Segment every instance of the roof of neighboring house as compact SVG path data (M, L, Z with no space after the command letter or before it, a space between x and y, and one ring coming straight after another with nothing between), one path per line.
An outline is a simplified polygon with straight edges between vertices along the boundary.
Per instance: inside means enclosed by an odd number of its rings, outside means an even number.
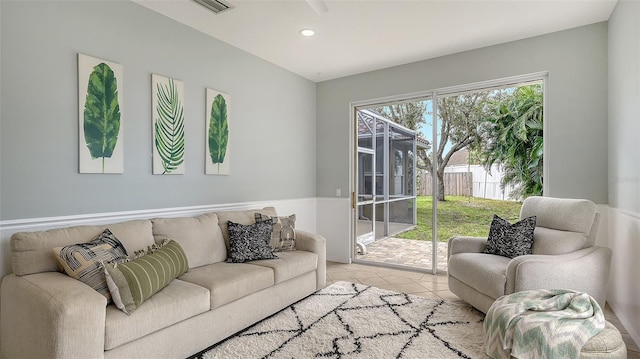
M418 148L420 148L429 149L431 146L429 141L425 139L418 136L416 138L416 144Z
M454 153L449 160L449 161L446 166L461 165L468 164L469 155L469 151L465 148Z

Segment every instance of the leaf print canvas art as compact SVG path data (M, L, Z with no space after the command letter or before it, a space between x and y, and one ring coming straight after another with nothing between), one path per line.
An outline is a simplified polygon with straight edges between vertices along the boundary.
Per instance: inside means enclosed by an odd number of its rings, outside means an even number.
M184 101L184 85L182 81L177 80L152 73L152 93L153 169L153 174L185 174L185 142L184 111L183 107Z
M222 175L229 175L230 171L229 140L230 136L229 127L229 95L210 89L206 89L206 143L207 149L205 171L206 174Z
M123 99L123 65L81 54L78 54L79 120L79 173L123 173L123 120L121 111Z

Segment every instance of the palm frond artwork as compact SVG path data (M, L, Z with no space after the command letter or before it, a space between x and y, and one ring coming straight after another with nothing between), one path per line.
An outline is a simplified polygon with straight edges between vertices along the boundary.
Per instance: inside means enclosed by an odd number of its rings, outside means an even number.
M207 112L209 115L207 122L207 136L208 154L205 172L206 174L229 175L229 132L228 109L229 95L221 93L215 90L207 89Z
M123 173L121 110L122 102L122 66L117 64L84 55L78 53L78 69L80 116L80 136L84 141L84 145L80 142L80 173Z
M154 121L153 129L154 133L154 147L153 174L184 174L185 170L184 162L185 156L185 143L184 110L183 106L184 88L183 83L180 81L154 74L152 76L152 82Z

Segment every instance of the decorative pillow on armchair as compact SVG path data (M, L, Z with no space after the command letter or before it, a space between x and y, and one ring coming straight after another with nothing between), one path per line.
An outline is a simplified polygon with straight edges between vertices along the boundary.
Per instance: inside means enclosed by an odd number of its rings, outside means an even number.
M270 219L250 225L245 225L229 221L228 228L230 243L230 247L227 262L234 263L242 263L248 261L263 259L272 259L279 258L273 252L270 246L271 236L273 228L273 221Z
M273 229L270 242L270 246L274 252L288 251L295 250L295 238L296 240L295 225L296 218L295 214L284 217L273 217L256 212L255 215L255 219L256 223L265 221L270 219L273 220Z
M494 254L511 258L532 253L532 248L534 235L534 231L536 224L536 216L531 216L513 224L511 224L507 221L494 214L490 229L486 247L484 253Z

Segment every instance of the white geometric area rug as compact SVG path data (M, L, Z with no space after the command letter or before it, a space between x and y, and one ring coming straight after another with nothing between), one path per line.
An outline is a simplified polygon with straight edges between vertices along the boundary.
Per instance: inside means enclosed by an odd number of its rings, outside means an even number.
M483 314L464 303L430 299L347 282L337 282L313 294L203 352L198 358L344 358L487 358L483 351Z

